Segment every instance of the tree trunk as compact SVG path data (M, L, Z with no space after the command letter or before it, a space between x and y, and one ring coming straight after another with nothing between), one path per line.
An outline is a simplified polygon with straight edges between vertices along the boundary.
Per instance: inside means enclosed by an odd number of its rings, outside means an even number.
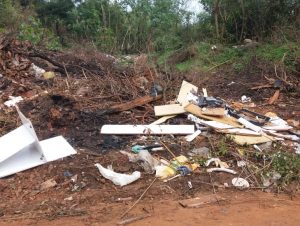
M219 19L218 21L219 15L219 4L220 0L215 0L214 9L214 18L216 33L216 35L218 39L220 38L219 27Z

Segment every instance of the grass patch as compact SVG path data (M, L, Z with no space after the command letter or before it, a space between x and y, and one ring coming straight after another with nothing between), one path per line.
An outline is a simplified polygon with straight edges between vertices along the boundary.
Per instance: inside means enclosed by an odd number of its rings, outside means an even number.
M252 49L234 48L231 46L217 45L217 49L212 50L212 45L204 42L199 43L195 44L196 48L197 55L192 59L180 63L175 65L167 65L168 58L175 52L170 50L163 53L164 54L159 55L157 63L162 66L169 68L175 67L178 70L182 72L201 71L211 71L220 67L226 64L231 66L233 70L242 71L249 62L251 58L256 57L259 59L275 63L281 61L285 54L284 63L288 69L294 69L295 63L295 59L300 57L300 46L296 43L292 42L288 42L283 44L271 44L269 43L261 44L256 48Z

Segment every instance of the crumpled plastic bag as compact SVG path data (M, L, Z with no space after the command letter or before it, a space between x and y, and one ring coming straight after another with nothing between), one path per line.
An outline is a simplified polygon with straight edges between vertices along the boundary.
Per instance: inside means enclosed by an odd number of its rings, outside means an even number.
M133 172L131 175L118 173L114 172L110 166L110 168L106 168L101 165L102 164L96 163L95 165L99 170L99 171L103 177L107 179L112 181L115 185L121 186L121 187L129 184L137 180L141 177L141 173L138 171Z

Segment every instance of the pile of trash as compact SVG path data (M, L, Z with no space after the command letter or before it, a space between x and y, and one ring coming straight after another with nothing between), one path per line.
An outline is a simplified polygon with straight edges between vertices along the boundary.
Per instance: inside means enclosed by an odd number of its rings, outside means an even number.
M248 110L246 106L253 105L250 98L243 96L239 103L230 104L220 98L209 96L207 89L202 89L203 94L199 94L199 89L193 84L183 81L178 95L176 100L166 105L154 106L154 115L161 118L148 125L129 125L111 124L103 125L101 129L101 134L126 135L142 135L148 137L160 135L169 135L174 136L185 135L185 142L191 142L198 137L202 135L208 137L210 133L216 132L222 134L236 144L242 147L252 145L255 150L263 153L263 148L266 144L271 146L272 142L279 142L283 145L293 149L298 154L300 150L299 139L299 131L296 130L284 120L272 112L268 112L264 115ZM172 180L178 177L191 174L201 167L199 163L193 156L201 156L207 159L204 165L208 173L217 172L224 172L234 175L232 179L232 185L241 188L247 188L251 186L247 180L238 176L240 174L233 168L240 167L246 167L247 161L237 161L237 166L231 166L216 156L210 156L209 148L201 148L193 152L189 158L183 155L176 156L170 148L164 142L159 142L151 145L135 145L130 152L122 150L121 153L127 156L130 162L139 162L146 173L155 173L155 177L159 178L165 182ZM117 185L123 186L133 182L141 177L141 173L137 170L130 175L126 174L120 174L113 171L112 167L105 168L101 164L97 163L96 165L102 176L110 180ZM168 119L174 118L179 115L186 115L186 119L185 124L167 124ZM171 157L170 159L165 159L159 153L167 151Z

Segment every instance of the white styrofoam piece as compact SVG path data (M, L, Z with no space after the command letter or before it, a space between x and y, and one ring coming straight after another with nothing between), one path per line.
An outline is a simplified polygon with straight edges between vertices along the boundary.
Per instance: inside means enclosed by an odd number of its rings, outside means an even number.
M51 138L40 142L43 152L46 157L47 161L43 159L40 153L35 148L33 143L20 150L5 161L1 162L0 167L0 178L7 176L29 169L46 163L52 161L77 153L72 147L61 135L57 137Z
M101 129L101 133L104 134L117 134L122 135L122 134L126 135L143 134L158 134L156 135L163 134L179 134L177 135L183 134L181 135L193 134L195 131L194 125L103 125Z

